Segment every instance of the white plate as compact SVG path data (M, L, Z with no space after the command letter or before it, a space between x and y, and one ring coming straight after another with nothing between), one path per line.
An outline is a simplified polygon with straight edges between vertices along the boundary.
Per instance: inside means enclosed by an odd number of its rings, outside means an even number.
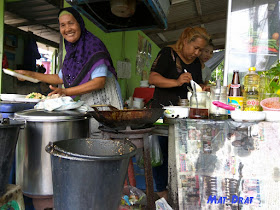
M25 81L29 81L35 83L37 83L41 81L39 80L34 78L21 74L18 73L10 69L5 69L3 68L4 73L5 73L12 76L22 79L27 80Z
M0 96L1 100L6 101L15 101L20 99L24 99L26 95L14 94L0 94Z
M280 111L264 111L266 116L265 115L265 120L268 121L273 121L271 122L276 121L280 121Z
M0 97L2 101L9 101L24 102L38 102L42 99L32 99L26 98L26 95L14 94L0 94Z
M15 101L20 102L38 102L42 99L37 99L27 98L16 98Z
M235 121L243 122L242 121L248 122L252 122L261 121L265 120L265 112L261 111L241 111L237 110L235 111L231 111L231 118Z

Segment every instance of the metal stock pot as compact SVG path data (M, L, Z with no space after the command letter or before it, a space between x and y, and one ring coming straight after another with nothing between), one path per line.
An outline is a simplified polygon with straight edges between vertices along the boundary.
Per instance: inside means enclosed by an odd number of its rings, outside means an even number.
M33 110L27 110L15 113L15 119L20 120L25 122L25 128L20 131L16 153L16 183L22 186L22 190L26 195L37 196L44 196L53 195L51 164L50 155L45 150L46 145L48 145L50 141L55 142L61 140L86 138L89 137L89 116L76 111L53 111Z

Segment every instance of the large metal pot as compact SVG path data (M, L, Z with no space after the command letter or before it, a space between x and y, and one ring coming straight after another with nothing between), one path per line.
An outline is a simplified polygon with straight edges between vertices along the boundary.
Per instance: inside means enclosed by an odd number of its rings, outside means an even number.
M61 140L84 138L89 137L89 116L76 111L54 111L50 112L41 110L34 110L34 109L15 113L15 119L25 121L25 129L21 130L20 133L16 153L16 183L22 186L22 190L26 195L33 196L46 196L53 195L53 190L50 155L45 150L46 145L50 142L55 142Z

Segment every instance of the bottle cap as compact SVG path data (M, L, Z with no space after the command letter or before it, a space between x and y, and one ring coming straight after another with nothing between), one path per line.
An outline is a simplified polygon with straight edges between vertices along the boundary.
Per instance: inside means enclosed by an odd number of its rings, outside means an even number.
M249 71L256 71L256 67L251 67L250 66Z

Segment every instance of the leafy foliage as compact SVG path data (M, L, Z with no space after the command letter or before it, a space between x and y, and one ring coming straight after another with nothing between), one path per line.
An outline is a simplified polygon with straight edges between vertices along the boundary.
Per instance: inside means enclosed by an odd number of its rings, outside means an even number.
M261 86L265 87L264 88L264 92L267 93L279 93L280 87L280 82L279 78L280 74L280 64L278 59L277 64L277 65L266 71L258 72L261 77Z

